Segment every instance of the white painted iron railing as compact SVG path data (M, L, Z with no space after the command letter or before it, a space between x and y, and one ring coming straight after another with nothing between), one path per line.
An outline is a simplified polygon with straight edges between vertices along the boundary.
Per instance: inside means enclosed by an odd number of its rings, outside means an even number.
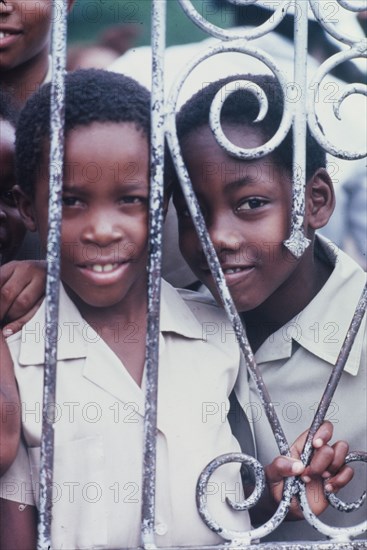
M163 211L163 166L165 130L184 195L227 313L256 386L281 454L289 455L289 445L258 369L239 316L228 291L220 265L207 231L181 155L176 133L175 118L180 90L192 70L208 57L224 52L239 52L258 58L270 69L284 88L289 84L274 59L256 46L256 39L275 29L291 6L296 9L294 81L304 90L310 91L295 105L285 101L283 118L278 131L265 145L253 150L244 150L230 143L224 135L220 125L220 110L223 103L220 94L214 99L211 111L211 127L219 143L234 157L245 159L263 156L277 148L293 124L294 145L293 212L290 236L284 243L295 257L301 257L309 243L303 232L303 220L305 208L305 141L307 122L312 133L325 150L339 158L350 159L362 158L367 153L360 151L343 151L324 136L318 127L316 113L318 86L331 69L345 60L366 56L366 41L344 35L322 16L321 0L279 0L279 6L267 22L251 30L224 30L210 23L196 10L190 0L177 0L188 17L210 35L222 39L220 43L192 60L174 85L166 105L164 98L164 76L163 61L165 48L166 0L152 0L152 54L153 71L152 94L152 126L148 324L146 352L146 399L144 465L141 539L144 550L155 549L155 485L156 439L160 285ZM40 499L38 550L52 549L51 538L53 459L53 418L49 411L54 411L56 379L56 353L59 283L59 238L61 222L61 205L63 140L64 80L66 49L66 0L53 0L57 15L54 19L52 48L53 66L51 101L51 137L49 227L46 311L45 366L44 417L41 450ZM296 478L287 478L282 501L272 518L263 525L250 531L234 532L217 523L206 507L206 488L212 472L226 462L241 462L254 470L256 481L255 491L245 502L231 506L241 510L250 508L259 497L264 487L263 467L254 459L239 452L214 458L201 474L197 487L197 503L199 514L208 527L223 537L223 544L207 548L238 548L331 549L367 548L367 541L351 540L367 531L367 522L343 529L326 525L313 515L307 502L304 484ZM306 518L320 533L328 537L330 541L303 543L258 543L260 539L271 532L285 519L293 495L299 498ZM324 418L336 388L366 308L366 288L358 305L346 338L314 418L302 456L305 463L311 458L312 438ZM324 29L348 48L325 61L320 67L309 86L307 82L307 12L309 8ZM347 85L334 106L335 114L338 118L341 103L353 93L366 95L366 85ZM346 504L333 495L327 496L331 505L345 511L360 507L366 499L365 493L356 503ZM357 12L367 9L365 0L335 0L341 8ZM366 461L366 453L351 453L347 456L347 462ZM262 91L252 87L264 112L268 108ZM257 0L227 0L234 5L253 5Z

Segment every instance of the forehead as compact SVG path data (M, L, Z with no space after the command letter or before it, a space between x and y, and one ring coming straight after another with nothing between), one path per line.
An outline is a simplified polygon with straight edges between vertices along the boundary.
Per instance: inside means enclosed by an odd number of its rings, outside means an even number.
M65 154L70 155L74 153L81 154L79 145L84 145L87 141L89 145L84 150L84 154L89 156L96 152L103 151L110 156L133 155L137 155L141 154L143 158L148 152L149 145L147 136L132 122L102 122L96 121L86 125L77 126L67 132L65 140Z
M147 136L134 123L126 122L94 122L87 125L81 125L67 131L65 138L64 167L63 179L70 183L75 180L88 183L95 183L109 180L122 183L126 181L130 182L135 179L144 185L148 185L149 160L149 144ZM50 139L44 139L41 151L41 162L36 174L36 187L48 186L49 174Z
M231 156L218 144L210 128L206 126L195 129L185 136L182 145L183 156L194 185L199 183L204 174L216 176L221 175L222 183L224 184L241 177L252 179L265 179L276 182L285 176L289 179L290 175L287 169L281 165L276 155L268 154L263 157L250 160L242 160ZM266 142L262 130L253 125L237 124L228 124L224 123L222 127L227 138L234 144L245 149L258 148Z

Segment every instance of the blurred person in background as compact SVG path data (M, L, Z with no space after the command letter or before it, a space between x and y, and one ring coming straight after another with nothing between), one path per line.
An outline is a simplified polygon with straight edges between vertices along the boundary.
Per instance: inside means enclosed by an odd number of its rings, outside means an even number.
M97 38L95 42L88 44L79 44L73 45L68 48L67 63L67 71L73 71L78 69L97 68L106 69L111 63L124 54L134 45L139 35L139 29L137 25L131 24L123 24L119 25L113 25L106 28Z

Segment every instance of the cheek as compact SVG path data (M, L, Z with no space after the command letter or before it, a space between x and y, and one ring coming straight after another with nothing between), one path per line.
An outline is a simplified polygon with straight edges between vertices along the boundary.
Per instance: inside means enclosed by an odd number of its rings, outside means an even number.
M188 263L191 264L193 263L199 249L201 250L199 239L194 228L188 229L189 228L183 229L179 225L179 244L180 250L183 256Z
M26 30L25 36L28 43L28 47L34 52L38 51L46 45L50 37L52 21L52 7L42 2L35 2L33 8L27 6L25 13L23 16L23 23ZM56 18L57 16L57 9L56 11Z

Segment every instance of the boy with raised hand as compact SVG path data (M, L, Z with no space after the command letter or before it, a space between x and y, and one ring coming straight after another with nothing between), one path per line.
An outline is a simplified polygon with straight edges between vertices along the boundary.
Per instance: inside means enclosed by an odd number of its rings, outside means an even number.
M103 548L133 547L139 544L140 528L147 286L150 102L149 93L134 81L121 75L92 70L76 72L66 76L65 151L61 245L61 276L56 404L52 547L85 548L97 546ZM203 418L203 403L228 403L228 396L236 381L240 360L238 345L203 332L207 323L221 324L226 321L222 311L213 301L189 292L179 292L162 281L157 450L156 534L159 546L212 544L221 540L201 522L195 503L195 487L200 472L214 456L240 450L227 421L220 416ZM22 113L17 130L18 204L28 229L38 229L42 245L46 246L47 230L50 91L49 85L33 96ZM23 330L7 339L13 362L22 403L27 411L41 410L43 388L44 340L44 309L43 305ZM31 515L38 503L37 486L42 425L39 416L26 414L22 420L23 437L16 460L1 481L2 507L24 505ZM280 477L297 473L311 476L320 483L325 469L335 472L335 487L344 486L345 468L338 473L345 456L345 445L340 441L333 447L326 445L332 434L331 424L325 423L314 438L315 458L307 470L298 459L277 459L268 470L268 481L277 483ZM239 464L228 464L216 471L210 481L222 490L208 497L208 504L213 514L224 527L245 531L250 527L248 512L233 511L222 500L224 493L240 485ZM2 523L3 536L12 538Z
M275 151L260 158L242 161L232 157L219 146L209 126L210 107L216 93L223 88L222 93L228 95L221 112L221 122L225 135L236 145L246 149L259 147L268 142L278 129L283 113L284 101L282 88L273 77L249 75L235 77L249 82L249 91L236 90L232 77L214 83L204 88L187 102L177 116L177 130L184 160L232 297L245 325L248 338L288 439L292 440L295 434L309 427L346 335L366 279L364 271L351 259L330 242L317 235L316 231L327 223L334 207L334 193L332 183L325 166L325 153L308 131L306 149L305 232L311 243L302 256L297 260L284 245L290 231L292 195L292 167L293 147L291 130ZM352 450L366 450L366 344L364 319L358 333L328 413L339 438L347 438ZM179 219L180 249L192 270L219 300L218 293L176 177L172 174L173 196ZM254 412L253 425L258 456L261 463L267 464L277 452L275 441L252 383L249 379L251 394L250 405ZM305 523L301 525L282 525L271 537L277 539L312 539L321 536ZM325 521L338 526L357 523L365 518L365 509L350 515L328 508ZM258 122L259 103L250 88L257 84L266 94L269 104L265 118ZM355 500L365 483L365 475L359 471L355 490L348 488L346 500ZM244 393L241 404L244 408L248 406Z

